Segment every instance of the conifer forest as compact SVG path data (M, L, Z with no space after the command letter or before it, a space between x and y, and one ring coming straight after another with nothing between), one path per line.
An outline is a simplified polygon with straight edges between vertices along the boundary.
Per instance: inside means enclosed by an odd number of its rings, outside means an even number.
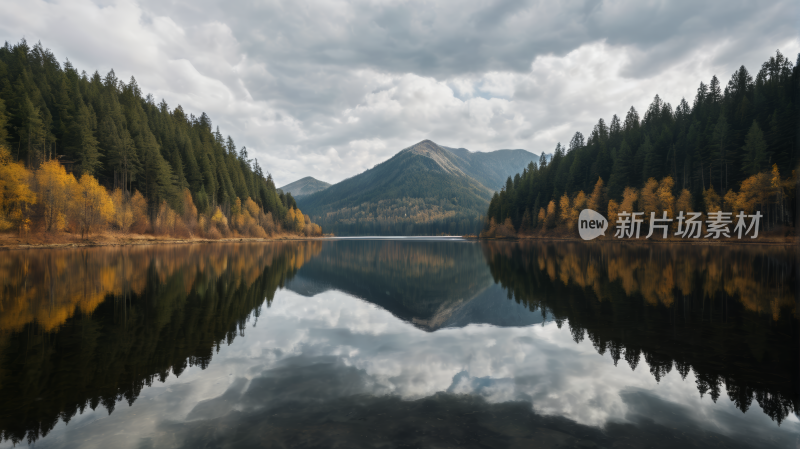
M224 137L206 113L195 116L178 105L173 107L141 91L134 77L127 81L118 79L113 70L104 75L79 70L66 60L62 65L52 52L38 43L32 46L23 39L17 44L0 46L0 231L17 231L21 234L67 230L85 236L106 228L127 232L215 238L226 236L264 237L277 233L320 235L322 230L297 208L293 197L276 189L271 176L249 155L246 146L238 147L231 136Z
M612 228L619 212L644 212L644 217L666 211L671 219L679 212L759 212L763 217L762 229L789 229L796 225L797 209L795 196L800 155L798 138L800 97L800 68L778 50L753 74L744 65L734 72L726 84L714 75L709 82L700 82L693 99L682 98L675 107L657 95L642 115L633 106L623 116L613 115L609 123L601 118L587 137L577 131L567 145L557 144L552 160L540 159L506 182L506 186L492 197L482 234L489 237L574 232L578 215L586 207L606 215Z

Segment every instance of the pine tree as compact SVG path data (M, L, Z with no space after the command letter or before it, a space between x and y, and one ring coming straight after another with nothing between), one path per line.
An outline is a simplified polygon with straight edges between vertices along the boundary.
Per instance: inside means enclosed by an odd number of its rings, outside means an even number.
M724 110L720 113L714 129L714 139L717 146L717 152L718 157L721 183L723 191L727 190L727 173L727 169L728 161L726 151L726 145L730 127L725 116L725 112Z
M632 158L630 149L626 141L623 141L622 143L613 167L609 182L609 195L611 198L618 199L622 197L622 194L625 187L630 184L632 174L631 163Z
M746 137L745 144L742 148L742 165L744 172L748 175L754 175L766 169L768 163L766 150L767 146L762 132L757 122L753 121L752 125Z

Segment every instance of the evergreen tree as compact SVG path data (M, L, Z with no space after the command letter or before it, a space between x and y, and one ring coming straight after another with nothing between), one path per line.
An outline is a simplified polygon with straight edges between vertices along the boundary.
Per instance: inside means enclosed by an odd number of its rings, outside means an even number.
M630 184L632 172L631 162L632 158L630 149L626 141L623 141L613 166L612 172L609 181L609 197L617 200L621 199L624 188Z
M742 148L742 165L744 172L748 175L754 175L766 169L768 164L767 147L763 134L757 122L753 121L752 125L746 137L745 144Z

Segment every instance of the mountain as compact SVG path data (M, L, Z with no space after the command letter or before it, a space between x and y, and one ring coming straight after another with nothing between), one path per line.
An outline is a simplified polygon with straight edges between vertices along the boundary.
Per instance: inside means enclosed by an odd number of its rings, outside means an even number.
M309 195L328 188L331 184L316 179L309 176L296 181L279 188L285 193L290 193L294 198L298 198Z
M532 161L538 161L538 156L523 150L503 150L487 153L474 153L462 148L454 149L440 146L428 139L403 150L388 160L364 172L311 195L298 199L298 207L322 225L325 232L333 232L338 235L411 235L464 234L478 230L492 194L501 188L508 176L517 173Z
M491 152L471 152L464 148L455 149L446 147L442 147L454 154L460 158L460 168L465 171L468 175L493 191L500 191L508 177L518 173L532 161L539 162L539 157L534 154L522 149L503 149Z

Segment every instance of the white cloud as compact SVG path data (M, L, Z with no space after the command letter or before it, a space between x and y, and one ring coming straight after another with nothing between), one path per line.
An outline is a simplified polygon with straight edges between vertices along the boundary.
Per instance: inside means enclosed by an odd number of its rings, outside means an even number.
M588 132L598 118L625 113L631 105L643 110L657 93L675 105L683 95L690 99L697 85L715 74L725 81L741 63L754 72L778 47L793 60L800 47L796 29L797 3L786 0L753 3L707 2L595 2L461 1L271 1L233 4L204 1L123 0L96 2L85 0L3 1L0 36L13 43L23 36L52 49L61 62L68 58L80 69L104 73L113 67L122 80L135 76L142 90L193 113L207 112L224 134L230 134L239 146L246 145L281 185L309 175L331 182L352 176L425 137L445 145L487 151L502 148L523 148L537 153L551 151L557 141L566 142L575 131ZM340 157L329 157L332 147Z

